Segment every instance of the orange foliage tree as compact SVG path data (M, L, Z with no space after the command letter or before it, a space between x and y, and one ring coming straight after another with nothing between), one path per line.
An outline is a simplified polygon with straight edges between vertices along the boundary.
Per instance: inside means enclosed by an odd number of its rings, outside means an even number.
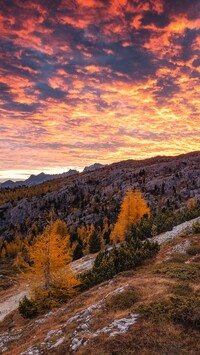
M69 296L73 295L75 287L78 286L78 281L68 266L68 265L72 260L69 235L68 235L66 223L64 221L58 220L54 223L51 218L50 224L45 227L44 232L35 238L32 245L28 249L28 253L30 260L30 265L28 269L28 275L32 283L38 286L38 284L50 294L57 288L64 290L65 289Z
M125 241L125 237L126 235L131 229L132 224L138 223L144 215L150 215L150 210L148 206L139 189L132 191L130 188L126 193L123 201L121 205L120 212L116 223L112 232L111 233L111 239L115 244L118 242L124 243Z
M187 203L187 205L186 205L188 209L191 209L196 206L196 202L195 199L191 198L190 198Z

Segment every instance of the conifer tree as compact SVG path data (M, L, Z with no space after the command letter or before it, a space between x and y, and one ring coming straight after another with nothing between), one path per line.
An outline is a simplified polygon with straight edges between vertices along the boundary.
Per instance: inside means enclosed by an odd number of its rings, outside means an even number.
M97 232L98 231L94 231L90 238L89 243L89 252L91 253L95 253L101 250L101 239Z
M81 240L79 239L75 244L73 255L73 260L76 260L81 258L82 256L83 258L83 245Z
M29 274L31 277L31 281L35 280L37 285L40 281L40 285L50 293L52 288L59 284L61 288L64 284L68 284L68 289L75 287L79 283L76 279L73 274L67 266L72 260L69 235L67 233L67 227L65 222L59 220L54 223L51 218L49 225L45 228L43 233L37 236L34 240L32 245L28 248L28 252L30 260Z
M121 205L120 212L116 223L112 232L111 233L111 239L115 244L118 242L124 243L126 234L131 230L131 226L134 224L138 223L144 215L150 215L150 210L147 205L145 199L143 198L141 193L139 189L132 191L130 188L126 193L123 201Z

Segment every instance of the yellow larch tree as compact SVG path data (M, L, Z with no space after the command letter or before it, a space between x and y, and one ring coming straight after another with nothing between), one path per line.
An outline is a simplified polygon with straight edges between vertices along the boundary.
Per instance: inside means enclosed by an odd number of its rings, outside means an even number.
M188 209L191 209L196 206L196 202L194 198L190 198L187 202L187 205L186 205Z
M68 266L68 265L72 260L69 236L67 232L67 227L65 221L57 220L54 224L52 220L45 228L44 232L36 237L35 238L32 245L28 249L28 253L30 260L30 264L28 272L32 284L39 285L51 294L51 289L58 286L64 288L66 287L69 293L73 294L73 289L78 285L78 281Z
M126 234L130 231L132 225L139 222L145 214L146 215L150 216L150 210L145 200L142 196L141 191L138 189L134 191L133 192L130 188L126 193L123 201L121 205L120 212L116 223L111 234L111 239L115 245L118 242L124 243Z
M1 258L3 258L3 260L6 256L6 250L4 246L1 251Z
M83 225L80 227L79 227L77 231L78 235L78 236L81 240L83 244L84 248L84 253L85 255L89 253L89 242L91 237L95 230L95 228L93 224L89 225Z

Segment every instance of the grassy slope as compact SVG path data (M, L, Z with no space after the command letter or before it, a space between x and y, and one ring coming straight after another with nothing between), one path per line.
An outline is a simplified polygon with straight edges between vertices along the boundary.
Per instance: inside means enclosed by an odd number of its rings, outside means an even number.
M14 338L7 342L6 346L9 350L5 353L14 355L19 354L35 344L41 354L70 354L69 349L73 332L78 329L78 337L89 341L86 345L79 348L75 354L84 355L94 354L103 355L158 354L192 354L200 354L200 344L197 340L199 334L196 329L184 324L174 322L155 308L151 316L144 316L142 312L135 324L131 326L126 333L113 337L103 334L94 337L95 332L111 323L115 319L119 319L123 317L127 317L132 313L137 313L141 306L159 303L163 300L167 300L178 292L185 292L184 297L188 297L190 292L199 296L200 292L200 256L194 256L172 251L175 245L181 244L188 240L199 248L199 235L179 237L161 246L161 250L155 259L150 261L135 271L131 271L119 274L114 278L112 283L106 282L78 296L61 309L44 319L42 325L34 321L24 320L16 311L7 317L0 327L1 333L10 330L8 336L20 334L18 339ZM80 331L80 324L76 322L67 323L68 319L87 307L95 304L105 298L107 294L120 287L124 287L124 291L118 296L108 296L100 308L93 311L89 323L89 331ZM49 330L62 330L62 335L58 336L54 333L44 342ZM60 338L63 342L59 345L51 348Z

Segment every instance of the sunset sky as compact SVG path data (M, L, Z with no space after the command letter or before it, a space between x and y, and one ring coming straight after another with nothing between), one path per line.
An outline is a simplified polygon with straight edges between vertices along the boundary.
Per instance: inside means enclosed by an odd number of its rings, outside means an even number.
M108 163L128 159L140 159L158 155L175 155L200 149L200 106L199 101L200 79L200 0L0 0L0 72L0 180L13 179L25 179L32 173L46 172L53 173L66 171L70 168L80 169L95 162Z

